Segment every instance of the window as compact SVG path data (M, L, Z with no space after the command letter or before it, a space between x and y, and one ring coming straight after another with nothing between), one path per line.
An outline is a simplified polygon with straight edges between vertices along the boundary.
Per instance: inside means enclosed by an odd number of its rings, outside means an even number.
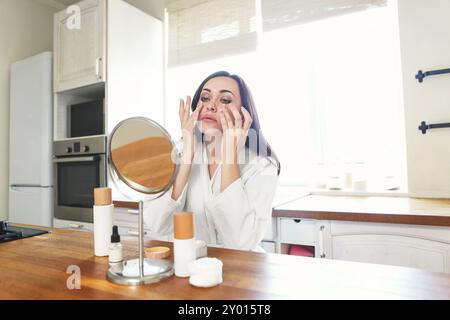
M328 187L345 188L345 179L351 172L353 180L366 180L369 191L379 192L397 188L406 192L406 161L398 27L396 17L396 1L366 0L319 1L262 0L254 2L255 8L246 19L241 17L235 21L254 21L254 27L246 28L244 36L236 32L220 32L221 28L238 30L233 22L226 24L214 19L218 25L200 33L208 44L223 41L224 37L217 35L229 34L235 45L242 41L248 43L243 52L236 52L233 48L221 47L222 55L210 55L197 52L195 61L170 65L167 70L166 85L166 126L174 136L180 136L177 110L179 98L188 94L192 96L197 87L206 76L218 70L226 70L240 75L245 79L253 93L264 134L280 159L281 165L279 184L316 187L320 184L326 183ZM257 42L247 42L247 35L257 33ZM169 29L175 27L169 22Z

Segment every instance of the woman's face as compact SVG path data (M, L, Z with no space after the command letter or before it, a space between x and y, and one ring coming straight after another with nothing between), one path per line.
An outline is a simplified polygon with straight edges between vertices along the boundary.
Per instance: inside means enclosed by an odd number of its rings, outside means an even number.
M238 84L234 79L227 77L215 77L217 78L210 79L204 86L201 93L197 108L203 104L203 107L200 113L198 126L201 132L205 133L209 130L219 130L223 132L219 116L219 113L226 108L233 108L238 112L240 112L241 105L241 98ZM233 119L232 113L229 113L232 118Z

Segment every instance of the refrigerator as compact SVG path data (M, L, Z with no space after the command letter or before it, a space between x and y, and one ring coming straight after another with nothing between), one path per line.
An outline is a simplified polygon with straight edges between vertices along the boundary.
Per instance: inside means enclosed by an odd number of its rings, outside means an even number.
M52 52L45 52L23 60L13 63L10 69L10 129L9 162L9 197L8 220L12 223L20 223L41 226L52 226L53 220L52 134L53 127L52 118L53 106L52 91Z

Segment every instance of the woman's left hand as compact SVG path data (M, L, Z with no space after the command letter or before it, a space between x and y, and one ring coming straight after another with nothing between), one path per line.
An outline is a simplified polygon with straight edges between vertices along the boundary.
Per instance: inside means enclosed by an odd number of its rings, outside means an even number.
M245 144L248 134L249 129L253 121L248 111L243 107L239 108L233 105L222 109L219 113L219 115L223 131L221 153L222 151L222 159L224 164L237 164L240 150Z

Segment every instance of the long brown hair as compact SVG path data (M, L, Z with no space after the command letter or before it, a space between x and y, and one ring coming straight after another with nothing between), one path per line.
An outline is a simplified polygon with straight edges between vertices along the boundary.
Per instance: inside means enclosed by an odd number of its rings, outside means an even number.
M240 76L224 71L220 71L212 74L205 79L200 85L196 91L193 98L191 107L194 112L200 99L201 93L205 84L210 80L217 77L226 77L234 79L238 84L240 92L241 100L243 106L249 113L253 121L252 122L250 129L256 130L257 144L249 144L249 136L246 140L245 147L253 151L258 155L263 154L273 158L276 161L278 169L278 176L280 173L280 161L262 133L258 116L253 98L250 90L245 82Z

